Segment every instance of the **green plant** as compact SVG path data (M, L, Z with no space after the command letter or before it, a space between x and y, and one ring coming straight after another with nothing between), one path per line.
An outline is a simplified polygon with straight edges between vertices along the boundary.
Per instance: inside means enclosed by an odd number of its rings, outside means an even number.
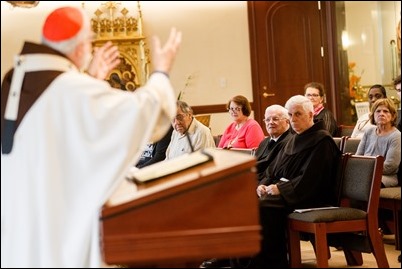
M185 92L185 91L190 84L190 83L194 76L193 75L189 75L186 80L185 84L183 88L179 93L177 100L183 100Z

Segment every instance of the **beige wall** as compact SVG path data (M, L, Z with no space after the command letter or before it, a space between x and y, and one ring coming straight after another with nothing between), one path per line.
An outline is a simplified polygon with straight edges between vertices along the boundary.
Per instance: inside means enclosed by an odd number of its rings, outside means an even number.
M174 26L183 32L183 42L171 78L177 93L184 88L187 79L191 74L192 78L185 92L183 100L194 106L202 105L223 104L231 97L238 94L245 95L252 102L252 92L247 14L247 2L240 1L223 2L219 1L201 2L178 2L174 1L164 2L155 1L149 2L145 1L141 3L144 24L144 31L147 36L159 35L164 42L171 27ZM31 9L13 8L2 0L1 5L1 78L12 65L13 56L19 52L25 40L39 42L41 26L48 12L58 6L70 5L75 6L81 6L81 2L62 1L58 2L49 2L41 1L37 7ZM213 134L220 134L231 120L227 112L212 115L211 122L211 129ZM137 1L120 1L128 9L132 15L136 14ZM85 7L90 15L101 2L85 2Z
M391 84L393 78L390 40L396 40L396 28L400 18L401 5L399 1L367 1L363 2L351 1L345 1L346 19L346 29L347 29L350 43L347 49L348 61L357 63L356 70L356 75L362 75L361 84L369 86L376 84ZM400 66L396 73L400 75Z

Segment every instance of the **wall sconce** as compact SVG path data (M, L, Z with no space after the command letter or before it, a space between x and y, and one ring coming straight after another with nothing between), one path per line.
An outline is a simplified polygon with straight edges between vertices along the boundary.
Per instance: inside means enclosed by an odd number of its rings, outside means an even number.
M347 50L349 48L350 44L350 40L348 34L348 33L345 29L344 31L343 29L341 38L342 42L342 46L343 50Z
M40 1L5 1L10 4L14 7L30 8L34 7L38 5Z

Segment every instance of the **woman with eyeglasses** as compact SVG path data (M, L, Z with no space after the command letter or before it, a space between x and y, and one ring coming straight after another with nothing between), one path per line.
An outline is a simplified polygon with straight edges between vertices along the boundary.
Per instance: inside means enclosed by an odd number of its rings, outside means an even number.
M251 113L251 106L247 98L241 95L237 95L230 99L227 104L227 109L233 121L225 130L218 145L218 148L228 149L235 148L246 148L248 149L257 148L265 136L261 126L253 119L249 117ZM200 268L218 268L231 267L231 263L230 259L221 259L213 258L205 261L201 264Z
M369 127L373 127L373 126L370 122L370 112L369 112L362 115L361 116L357 121L354 129L351 135L352 138L362 138L362 137L364 133ZM386 90L383 86L379 84L374 84L376 85L371 86L368 92L368 99L370 110L375 101L382 98L387 98Z
M264 132L258 122L253 119L249 117L251 113L251 106L247 98L241 95L237 95L230 99L227 104L227 108L231 117L232 117L233 121L225 130L219 143L218 148L223 148L227 149L234 148L257 148L262 140L265 138Z
M314 111L314 123L320 120L324 121L325 128L329 131L332 136L337 136L338 126L336 121L331 111L324 107L325 99L325 94L324 87L321 83L315 82L310 82L304 86L305 96L313 103Z

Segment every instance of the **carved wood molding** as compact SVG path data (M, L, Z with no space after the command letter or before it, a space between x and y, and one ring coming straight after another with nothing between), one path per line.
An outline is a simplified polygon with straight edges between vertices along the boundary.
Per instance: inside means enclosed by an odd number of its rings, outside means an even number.
M34 7L38 5L40 1L5 1L10 4L14 7L30 8Z
M145 38L142 28L142 15L139 2L137 0L137 9L138 17L129 16L130 11L121 5L121 2L109 1L100 6L94 13L94 16L91 20L91 26L95 36L93 43L94 47L99 47L110 41L119 48L121 62L109 75L106 79L113 87L124 90L133 91L137 88L145 84L149 76L150 51L146 46Z

